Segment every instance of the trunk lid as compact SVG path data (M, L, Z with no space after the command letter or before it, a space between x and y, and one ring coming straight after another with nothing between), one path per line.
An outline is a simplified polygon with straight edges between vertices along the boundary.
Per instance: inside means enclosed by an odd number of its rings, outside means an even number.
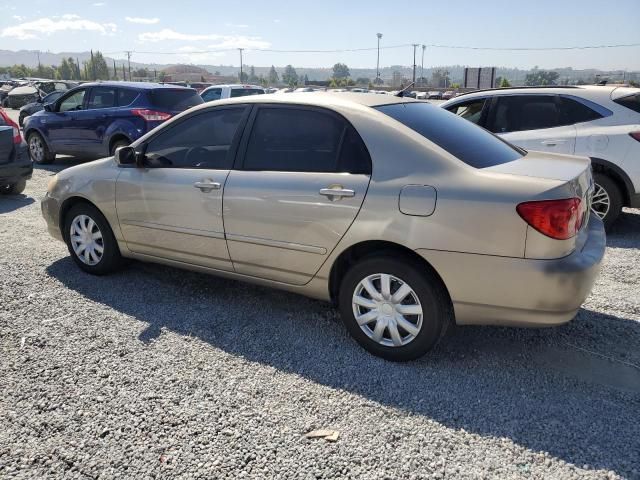
M13 136L13 127L9 126L0 126L0 164L6 164L10 162L12 154L14 149Z

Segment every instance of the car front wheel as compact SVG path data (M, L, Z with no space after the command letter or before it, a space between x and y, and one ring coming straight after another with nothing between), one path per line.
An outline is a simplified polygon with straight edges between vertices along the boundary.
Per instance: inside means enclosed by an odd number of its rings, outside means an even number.
M373 354L392 361L407 361L421 357L435 346L453 318L449 299L440 281L430 271L412 266L410 259L404 260L389 256L367 257L355 264L346 274L340 288L339 299L339 306L342 319L348 331L364 348Z
M79 203L71 208L65 217L64 235L70 254L77 265L85 272L96 275L102 275L117 270L122 264L122 258L114 235L106 219L98 209L88 203Z
M621 212L623 200L620 190L616 183L610 177L597 172L594 176L595 189L592 199L591 210L604 222L605 229L609 230Z
M43 165L52 163L55 159L55 154L51 153L46 143L38 132L34 132L29 135L27 140L30 157L34 163Z

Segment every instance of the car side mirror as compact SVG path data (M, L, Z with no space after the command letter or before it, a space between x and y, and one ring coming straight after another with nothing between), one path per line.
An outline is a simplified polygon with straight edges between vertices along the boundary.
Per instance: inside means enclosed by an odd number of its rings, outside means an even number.
M120 165L137 165L137 154L134 148L130 146L123 146L116 149L114 157L117 164Z
M47 103L43 105L44 110L48 112L53 112L54 110L55 104L53 103Z

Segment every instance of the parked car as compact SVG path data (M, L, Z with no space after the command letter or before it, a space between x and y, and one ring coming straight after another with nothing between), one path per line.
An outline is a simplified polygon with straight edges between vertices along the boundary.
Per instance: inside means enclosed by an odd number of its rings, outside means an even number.
M23 127L25 119L29 116L35 113L44 109L44 104L56 102L55 101L66 92L64 91L53 91L53 92L34 102L26 104L20 109L19 116L19 123L20 127Z
M505 88L480 91L461 95L440 106L493 132L508 141L527 149L566 154L582 155L590 158L593 166L596 188L591 208L604 222L607 228L612 226L624 206L639 208L640 201L640 89L608 86L577 86L571 87Z
M425 92L417 92L415 97L416 99L425 100L427 97L427 93Z
M442 96L442 92L438 91L429 91L427 94L427 98L430 99L434 99L439 100L443 98Z
M456 92L454 91L445 91L442 95L442 99L444 100L448 100L455 97L456 96Z
M544 153L528 153L430 103L372 94L291 94L282 96L255 96L231 99L199 106L155 129L109 158L65 169L54 177L41 204L50 235L65 242L76 265L87 273L105 274L119 268L123 257L167 264L276 287L337 303L346 328L366 350L391 360L408 360L421 356L436 344L450 324L551 325L570 321L590 292L606 247L603 223L587 208L594 188L588 159Z
M260 95L266 93L264 88L260 86L239 84L232 84L230 85L215 85L207 88L201 92L201 97L205 102L214 101L222 99L239 97L243 96Z
M0 194L18 194L23 192L26 187L26 181L32 177L33 165L28 155L26 145L23 140L18 126L6 113L1 107L0 110Z
M194 89L153 83L133 82L101 82L84 84L66 93L53 103L44 105L44 109L26 118L24 128L30 155L35 163L44 164L53 162L56 154L67 154L90 158L111 155L118 148L129 144L173 116L193 106L204 102Z

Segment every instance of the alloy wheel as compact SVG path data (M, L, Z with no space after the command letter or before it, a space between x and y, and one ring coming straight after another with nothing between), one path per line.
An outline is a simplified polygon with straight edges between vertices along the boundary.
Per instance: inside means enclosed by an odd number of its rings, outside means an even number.
M352 299L352 306L355 319L362 330L369 338L381 345L391 347L400 347L406 345L415 339L421 330L423 319L423 311L418 296L411 286L399 278L385 273L377 273L368 276L357 284Z
M595 191L592 198L591 210L602 220L608 213L610 209L611 201L610 197L608 193L603 187L598 184L595 184Z
M37 135L32 135L29 140L29 152L31 157L34 162L39 163L44 160L44 147L41 138Z
M87 265L93 266L99 263L102 258L104 251L104 243L103 236L96 222L87 215L78 215L72 220L69 234L72 248L79 260Z

